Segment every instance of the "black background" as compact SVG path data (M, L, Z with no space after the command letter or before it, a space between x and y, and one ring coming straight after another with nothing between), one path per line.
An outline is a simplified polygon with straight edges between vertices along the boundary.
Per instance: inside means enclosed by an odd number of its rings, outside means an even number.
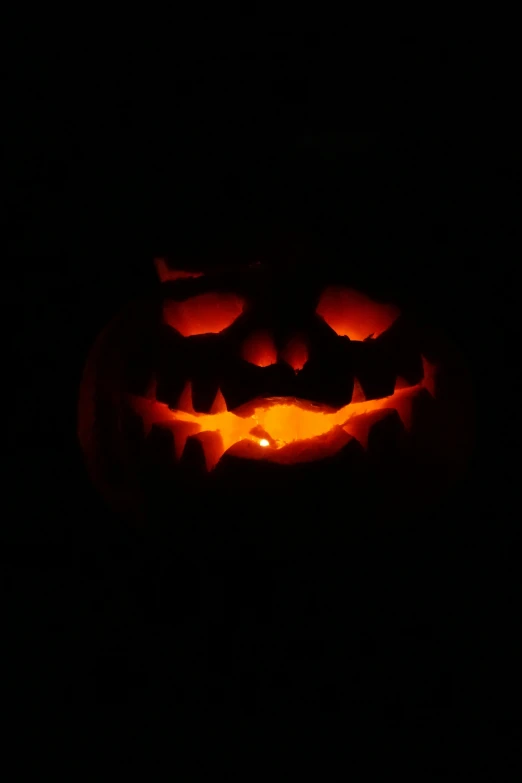
M7 160L9 252L4 297L8 342L5 369L9 501L4 516L7 593L6 678L21 733L33 715L48 726L57 717L95 729L131 725L137 737L150 730L150 714L180 738L199 736L201 725L258 724L278 733L288 724L332 721L338 728L355 722L361 735L382 730L382 749L392 745L396 736L429 751L434 765L446 770L453 748L474 732L500 742L504 761L514 758L520 714L515 686L520 598L520 540L515 485L516 370L520 360L516 324L518 301L515 285L520 152L509 133L464 130L347 132L338 120L317 122L318 109L328 101L315 80L255 78L236 91L202 73L154 86L131 71L101 81L88 72L75 77L74 89L66 90L53 72L27 69L24 97L14 96ZM364 264L433 312L464 353L472 371L477 409L477 444L469 473L444 505L390 531L345 502L339 518L358 522L343 551L305 561L256 562L242 555L182 560L146 531L132 531L107 511L90 489L76 441L76 400L83 362L96 333L125 302L154 285L153 256L167 253L186 259L250 261L253 255L311 241L347 264ZM294 511L307 518L306 498Z

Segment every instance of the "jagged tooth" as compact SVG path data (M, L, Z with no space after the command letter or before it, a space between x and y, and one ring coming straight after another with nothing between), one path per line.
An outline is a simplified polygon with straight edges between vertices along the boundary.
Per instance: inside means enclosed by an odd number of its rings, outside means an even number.
M190 381L188 381L185 386L180 396L177 407L179 411L184 411L185 413L194 414L195 412L193 405L192 398L192 385Z
M371 412L352 417L343 427L344 431L354 438L366 449L368 445L369 433L375 422L390 414L390 409L381 409L376 411Z
M199 424L188 422L177 422L172 426L172 430L174 438L174 450L176 459L180 460L186 444L187 438L195 434L199 431Z
M397 376L395 384L394 391L397 391L401 389L408 388L411 386L402 376Z
M143 426L144 436L147 437L152 427L153 419L149 400L135 395L129 395L129 401L131 406L135 413L136 413L141 417Z
M146 415L145 414L142 418L144 437L147 438L152 428L153 422L151 417Z
M142 410L145 406L145 399L137 395L132 394L128 393L126 398L129 405L136 413L141 414Z
M167 264L164 258L155 258L154 263L156 271L161 283L169 281L174 281L180 279L195 278L203 276L202 272L180 270L178 269L171 269Z
M395 408L399 416L404 427L408 432L411 430L412 422L412 400L411 396L406 398L403 398L398 401Z
M162 283L169 279L168 275L169 271L164 258L155 258L154 263L158 277Z
M151 431L153 422L150 416L146 415L142 415L142 421L144 437L147 438Z
M352 437L356 439L360 443L362 447L366 450L368 445L369 426L365 427L355 427L351 424L349 425L344 425L343 430Z
M364 392L360 383L358 379L354 378L353 390L352 395L351 403L365 402L366 398Z
M180 465L182 472L187 476L198 476L207 469L203 447L196 434L187 438L183 452Z
M149 434L153 424L170 424L174 416L167 405L147 398L134 395L129 395L129 399L132 409L141 416L144 430L145 437Z
M214 401L210 409L210 414L215 414L227 412L228 409L226 403L225 399L220 389L218 388Z
M157 379L155 375L153 375L147 387L145 394L146 399L152 400L156 400L157 388Z
M201 444L203 449L207 471L212 471L218 462L225 450L221 434L217 431L207 431L198 433L197 437Z
M423 375L424 375L422 383L423 387L431 394L431 396L435 397L435 384L436 366L428 361L424 356L421 356L422 361L423 365Z

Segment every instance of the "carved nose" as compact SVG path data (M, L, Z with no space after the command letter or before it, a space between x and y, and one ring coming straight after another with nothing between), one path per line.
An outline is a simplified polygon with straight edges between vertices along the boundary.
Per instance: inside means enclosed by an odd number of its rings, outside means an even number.
M280 353L280 358L292 367L296 372L302 369L308 360L308 347L305 339L301 334L296 334L288 339Z
M241 356L245 360L260 367L266 367L275 363L279 360L285 362L296 372L302 369L308 360L308 346L304 336L300 334L295 334L285 340L279 353L272 335L268 330L257 330L245 339L241 347Z
M261 367L265 367L277 363L277 351L271 332L263 329L254 332L245 339L241 347L241 357L246 361Z

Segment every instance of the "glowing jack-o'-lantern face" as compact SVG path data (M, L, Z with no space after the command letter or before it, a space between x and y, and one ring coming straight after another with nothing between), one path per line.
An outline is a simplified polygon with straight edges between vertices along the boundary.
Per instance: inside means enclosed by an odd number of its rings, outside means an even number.
M215 274L175 269L162 259L156 261L162 296L147 306L136 305L102 333L87 363L80 399L80 437L92 474L105 480L107 453L111 464L136 475L135 468L152 438L161 441L153 462L168 440L166 461L173 474L192 457L201 475L223 476L237 470L237 460L277 464L282 472L290 466L326 460L346 451L354 442L359 450L371 449L372 435L390 416L407 435L418 429L416 445L433 459L429 438L441 431L441 416L446 418L446 429L454 427L443 394L440 400L439 380L447 376L434 349L397 305L342 283L318 282L317 274L291 268L288 272L257 264ZM437 443L437 458L451 461L455 446Z

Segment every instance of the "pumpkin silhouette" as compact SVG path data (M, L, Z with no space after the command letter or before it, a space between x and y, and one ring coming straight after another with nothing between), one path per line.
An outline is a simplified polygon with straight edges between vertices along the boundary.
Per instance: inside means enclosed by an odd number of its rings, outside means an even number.
M244 496L256 507L262 498L323 493L327 484L339 496L371 502L377 495L416 509L441 493L462 471L471 450L472 408L468 379L460 356L436 328L375 292L322 276L320 265L250 263L236 268L186 270L163 258L155 260L159 283L152 296L129 304L99 335L86 362L79 400L79 437L91 478L105 497L123 513L147 517L155 503L164 508L169 498L196 497L212 489L227 490L229 498Z

